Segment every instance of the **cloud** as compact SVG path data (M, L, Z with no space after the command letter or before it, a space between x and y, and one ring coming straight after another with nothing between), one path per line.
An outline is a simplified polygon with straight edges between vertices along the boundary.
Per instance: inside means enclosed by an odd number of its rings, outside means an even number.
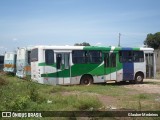
M99 42L94 45L98 46L101 46L103 44Z
M0 46L0 49L4 49L4 46Z
M18 39L16 38L11 39L14 41L18 41Z

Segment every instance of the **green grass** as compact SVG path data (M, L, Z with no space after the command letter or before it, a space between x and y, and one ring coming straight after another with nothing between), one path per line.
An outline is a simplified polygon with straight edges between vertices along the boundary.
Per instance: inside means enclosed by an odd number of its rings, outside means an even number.
M160 71L156 73L156 79L160 79Z
M13 110L28 111L72 111L76 110L80 111L87 110L111 110L107 108L110 106L114 106L119 110L123 109L130 110L159 110L160 108L160 101L155 100L160 98L159 94L140 93L134 89L124 88L125 85L109 84L95 84L88 86L77 85L67 86L58 86L44 85L32 82L29 80L23 80L13 76L9 75L0 76L0 110L3 111L9 111ZM112 97L110 105L106 107L105 101L100 100L99 96L103 97L107 96ZM146 83L149 84L155 84L153 83ZM108 100L107 99L106 103L110 101ZM102 109L99 108L104 108Z
M1 85L0 90L1 95L0 100L1 101L3 101L0 104L0 109L3 110L40 110L38 111L47 110L88 110L91 108L97 109L102 106L101 102L97 98L96 96L76 95L62 95L62 91L67 91L67 87L61 86L55 86L43 85L35 83L30 81L22 80L18 78L11 76L3 76L5 77L1 77L1 81L6 81L7 85ZM47 103L47 101L49 101L52 103Z

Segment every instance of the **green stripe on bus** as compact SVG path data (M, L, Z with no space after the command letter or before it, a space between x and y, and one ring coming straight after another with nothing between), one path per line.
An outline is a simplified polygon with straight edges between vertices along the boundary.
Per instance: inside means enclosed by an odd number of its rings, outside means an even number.
M51 64L49 65L44 62L42 63L38 63L38 66L47 66L56 67L56 66L55 62L54 64Z

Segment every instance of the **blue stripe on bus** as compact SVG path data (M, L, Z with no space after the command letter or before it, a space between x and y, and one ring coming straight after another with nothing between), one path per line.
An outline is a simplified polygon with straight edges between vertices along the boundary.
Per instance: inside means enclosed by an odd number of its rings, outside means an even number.
M134 78L134 64L132 63L123 63L123 80L133 80Z
M125 48L122 48L122 50L132 50L132 48L127 47L123 47Z
M123 63L123 80L133 80L134 78L134 63L133 62L129 62L127 63ZM122 50L132 50L132 48L131 48L125 47L127 48L122 48Z

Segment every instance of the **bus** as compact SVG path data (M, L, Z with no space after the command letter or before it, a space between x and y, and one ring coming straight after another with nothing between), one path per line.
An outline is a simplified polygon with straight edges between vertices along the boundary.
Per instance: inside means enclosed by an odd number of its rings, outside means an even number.
M67 85L78 84L89 85L93 83L102 83L110 81L114 81L119 82L124 81L128 81L132 83L143 83L143 79L146 78L146 73L148 78L155 78L155 71L156 67L154 53L153 54L154 49L150 48L136 48L122 47L118 47L110 46L112 47L90 46L35 46L31 52L31 78L32 80L42 84L61 85ZM150 66L147 68L151 70L146 70L147 66ZM149 61L145 59L153 59Z
M4 66L3 71L6 72L12 73L15 74L16 72L16 54L13 52L6 52L4 56Z
M4 55L0 55L0 71L4 70L3 69L4 63Z
M19 48L17 51L17 55L16 68L17 72L16 70L16 76L20 78L26 78L26 77L31 75L30 59L31 48L32 47L21 47L23 48Z

